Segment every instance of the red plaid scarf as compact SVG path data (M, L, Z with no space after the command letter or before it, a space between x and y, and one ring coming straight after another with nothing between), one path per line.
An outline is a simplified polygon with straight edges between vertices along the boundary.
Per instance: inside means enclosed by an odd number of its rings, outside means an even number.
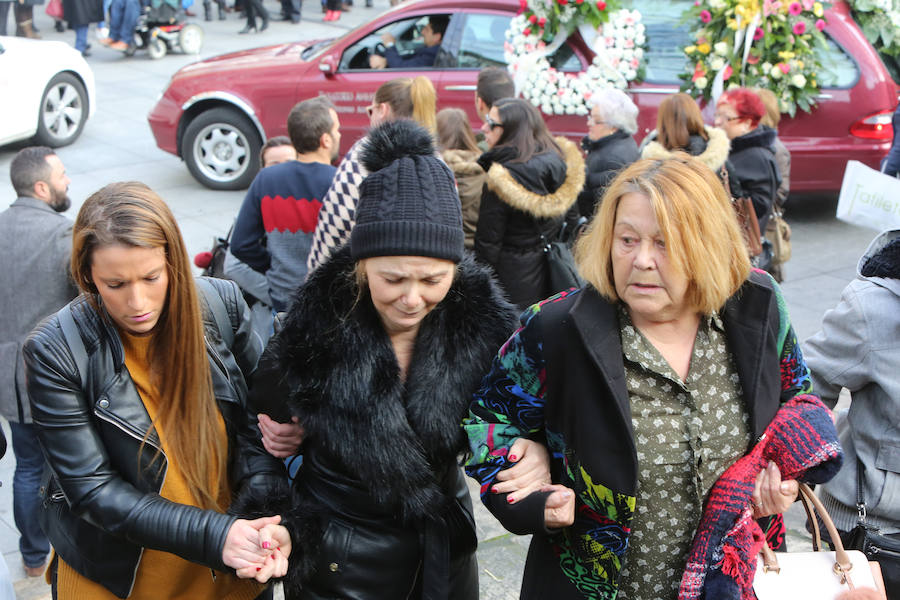
M779 467L783 479L798 479L807 483L821 483L829 480L839 471L842 461L842 453L830 411L813 395L800 395L791 399L780 408L753 449L724 472L711 489L705 503L702 517L693 541L679 590L679 600L691 600L705 597L720 600L756 600L752 587L757 555L766 537L752 516L751 501L757 475L771 460Z

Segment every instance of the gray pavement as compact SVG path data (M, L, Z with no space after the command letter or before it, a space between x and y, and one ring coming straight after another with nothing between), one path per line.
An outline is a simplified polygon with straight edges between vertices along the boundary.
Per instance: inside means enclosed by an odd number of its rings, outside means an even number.
M156 148L145 118L174 71L199 57L173 54L155 62L142 53L130 59L95 43L90 61L97 79L97 111L76 143L58 151L73 181L70 192L74 205L69 214L73 218L84 199L99 187L116 180L143 180L171 204L191 254L208 249L214 237L227 231L239 207L243 192L213 192L196 183L180 160ZM824 311L836 304L846 283L854 276L857 259L875 233L834 220L835 200L819 199L788 207L787 219L793 228L793 258L787 266L787 280L783 286L795 327L801 340L818 330ZM236 35L244 22L231 13L226 21L200 22L207 35L199 58L255 46L338 35L388 9L388 0L375 0L375 8L364 9L362 0L337 23L322 23L317 2L306 1L303 21L298 25L275 22L262 34ZM517 598L528 539L506 533L476 499L482 598L493 600ZM18 535L12 518L11 485L14 462L11 450L0 462L0 551L10 566L19 599L49 598L48 587L36 579L26 580L17 546ZM0 147L0 210L6 207L15 197L7 175L11 159L21 145ZM40 6L35 9L37 24L46 38L74 42L74 33L56 34ZM789 512L790 541L801 545L806 537L798 509ZM266 0L269 11L277 15L278 4L273 0Z

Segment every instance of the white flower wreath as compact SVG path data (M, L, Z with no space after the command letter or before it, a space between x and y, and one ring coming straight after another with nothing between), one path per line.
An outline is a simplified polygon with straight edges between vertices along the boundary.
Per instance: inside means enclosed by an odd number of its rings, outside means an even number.
M549 35L531 17L538 12L520 14L512 20L506 33L505 56L519 93L546 114L570 114L587 115L589 111L588 101L595 90L611 87L625 89L630 82L642 80L645 70L646 35L640 12L636 10L620 9L609 14L608 21L596 27L586 23L561 23L550 43L545 42ZM565 41L571 31L578 28L585 40L595 53L595 57L586 70L576 73L563 72L551 67L548 59ZM573 10L563 14L571 19L579 14Z

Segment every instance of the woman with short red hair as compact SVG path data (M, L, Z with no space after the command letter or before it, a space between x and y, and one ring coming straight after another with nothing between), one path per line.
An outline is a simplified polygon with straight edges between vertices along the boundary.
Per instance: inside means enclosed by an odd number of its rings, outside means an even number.
M729 159L734 169L734 174L743 193L750 196L760 225L760 230L764 232L781 178L771 146L776 135L775 130L759 127L761 120L766 113L765 105L756 93L744 88L737 88L725 92L718 101L715 114L715 125L724 130L731 141L731 148Z

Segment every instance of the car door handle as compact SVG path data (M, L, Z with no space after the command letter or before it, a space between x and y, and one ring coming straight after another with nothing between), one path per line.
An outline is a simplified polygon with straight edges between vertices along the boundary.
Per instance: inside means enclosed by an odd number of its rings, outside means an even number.
M446 86L445 89L447 91L475 91L478 87L475 85L453 85L451 86Z

